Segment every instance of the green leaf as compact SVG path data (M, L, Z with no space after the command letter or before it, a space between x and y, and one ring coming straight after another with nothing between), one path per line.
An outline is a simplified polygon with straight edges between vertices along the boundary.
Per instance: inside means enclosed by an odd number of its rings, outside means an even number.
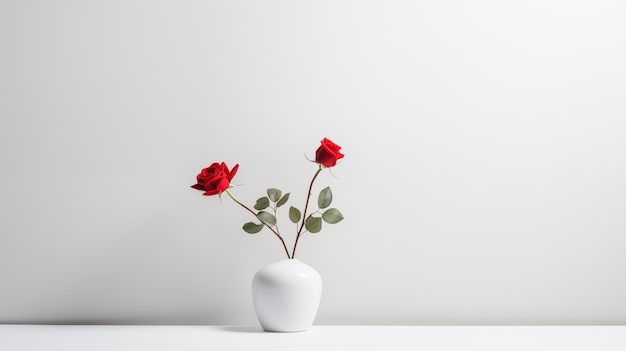
M322 219L323 218L310 216L306 221L305 224L306 229L311 233L317 233L321 231L322 227Z
M275 226L277 222L275 216L267 212L263 211L262 211L257 214L257 218L259 219L264 223L270 226Z
M255 209L257 210L261 210L265 209L270 206L268 205L270 204L269 201L268 197L261 197L263 198L259 198L254 206Z
M272 202L276 202L280 199L282 194L281 190L273 188L270 188L266 190L269 198Z
M344 219L343 215L340 212L340 211L334 208L329 208L331 209L326 210L322 215L323 220L328 223L331 224L335 224L339 222Z
M332 201L332 193L330 187L325 187L320 193L318 199L318 207L321 209L327 208L331 203Z
M243 229L246 233L251 234L255 234L259 232L264 228L263 224L257 224L252 222L248 222L243 225Z
M301 218L301 214L300 210L292 206L291 206L289 210L289 217L292 222L295 223L299 222Z
M286 193L277 203L277 207L281 207L283 205L288 201L290 193Z

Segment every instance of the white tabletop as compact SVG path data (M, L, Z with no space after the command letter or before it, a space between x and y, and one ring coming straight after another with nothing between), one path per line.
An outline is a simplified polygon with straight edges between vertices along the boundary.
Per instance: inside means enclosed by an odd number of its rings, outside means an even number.
M523 350L528 351L557 350L626 351L626 326L315 326L307 332L295 333L263 333L259 327L215 326L96 326L42 325L0 325L0 350L13 351L59 350L68 351L97 351L101 350L130 351L150 351L173 350L180 351L211 350L297 351L318 350L445 350L449 351L460 350L500 351Z

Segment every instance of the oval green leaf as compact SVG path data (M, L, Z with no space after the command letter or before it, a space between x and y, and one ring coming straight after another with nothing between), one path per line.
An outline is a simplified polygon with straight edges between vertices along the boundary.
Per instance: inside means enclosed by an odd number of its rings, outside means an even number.
M332 201L332 193L330 187L327 187L322 190L321 191L318 197L318 207L321 209L327 208L331 203Z
M257 210L261 210L265 209L270 206L269 205L270 203L268 197L261 197L263 198L259 198L254 206L255 209Z
M257 214L257 218L259 219L264 223L270 226L275 226L277 222L275 216L267 212L263 211L262 211Z
M258 224L251 222L247 222L249 223L245 223L242 228L243 228L244 231L249 234L255 234L259 232L264 228L263 224Z
M292 222L295 223L299 222L301 218L301 214L300 210L292 206L291 206L289 210L289 217Z
M317 233L321 231L322 227L322 219L323 218L310 216L306 221L305 224L306 229L311 233Z
M277 207L281 207L283 205L288 201L290 193L286 193L277 203Z
M282 194L281 190L273 188L269 188L268 190L267 188L267 193L270 200L275 203L276 202L280 199Z
M339 222L344 219L344 218L340 211L334 208L333 208L326 210L322 215L323 220L328 223L331 224L335 224Z

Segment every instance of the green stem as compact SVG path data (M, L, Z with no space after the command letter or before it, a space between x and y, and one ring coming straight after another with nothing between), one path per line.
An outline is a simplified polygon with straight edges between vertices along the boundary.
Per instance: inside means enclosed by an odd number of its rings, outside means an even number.
M290 255L285 242L281 235L273 228L267 224L262 221L260 222L264 225L274 233L280 240L287 255L288 259L294 258L290 256ZM252 214L258 219L256 212L251 209L244 204L239 201L227 190L225 190L225 191L233 201L234 201L245 209Z
M291 256L292 260L295 256L296 249L298 244L299 238L301 236L303 228L304 228L307 216L307 212L309 203L314 182L322 170L323 169L321 164L320 164L318 169L314 175L312 179L310 184L302 217L302 221L299 229L298 229L296 238L292 252Z

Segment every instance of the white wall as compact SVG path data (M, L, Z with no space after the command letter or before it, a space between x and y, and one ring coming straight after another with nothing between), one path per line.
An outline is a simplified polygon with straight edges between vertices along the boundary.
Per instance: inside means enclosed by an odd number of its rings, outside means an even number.
M227 1L31 1L0 2L0 322L256 324L250 297L250 279L256 270L284 255L277 240L267 232L250 237L239 229L249 216L228 199L208 198L189 188L199 170L215 160L241 164L234 193L251 205L269 186L291 191L294 204L300 204L315 168L303 156L311 157L321 138L328 137L343 146L346 157L332 173L322 174L317 187L331 186L346 220L302 240L298 257L321 272L325 288L317 324L565 324L626 323L626 35L626 5L621 1Z

